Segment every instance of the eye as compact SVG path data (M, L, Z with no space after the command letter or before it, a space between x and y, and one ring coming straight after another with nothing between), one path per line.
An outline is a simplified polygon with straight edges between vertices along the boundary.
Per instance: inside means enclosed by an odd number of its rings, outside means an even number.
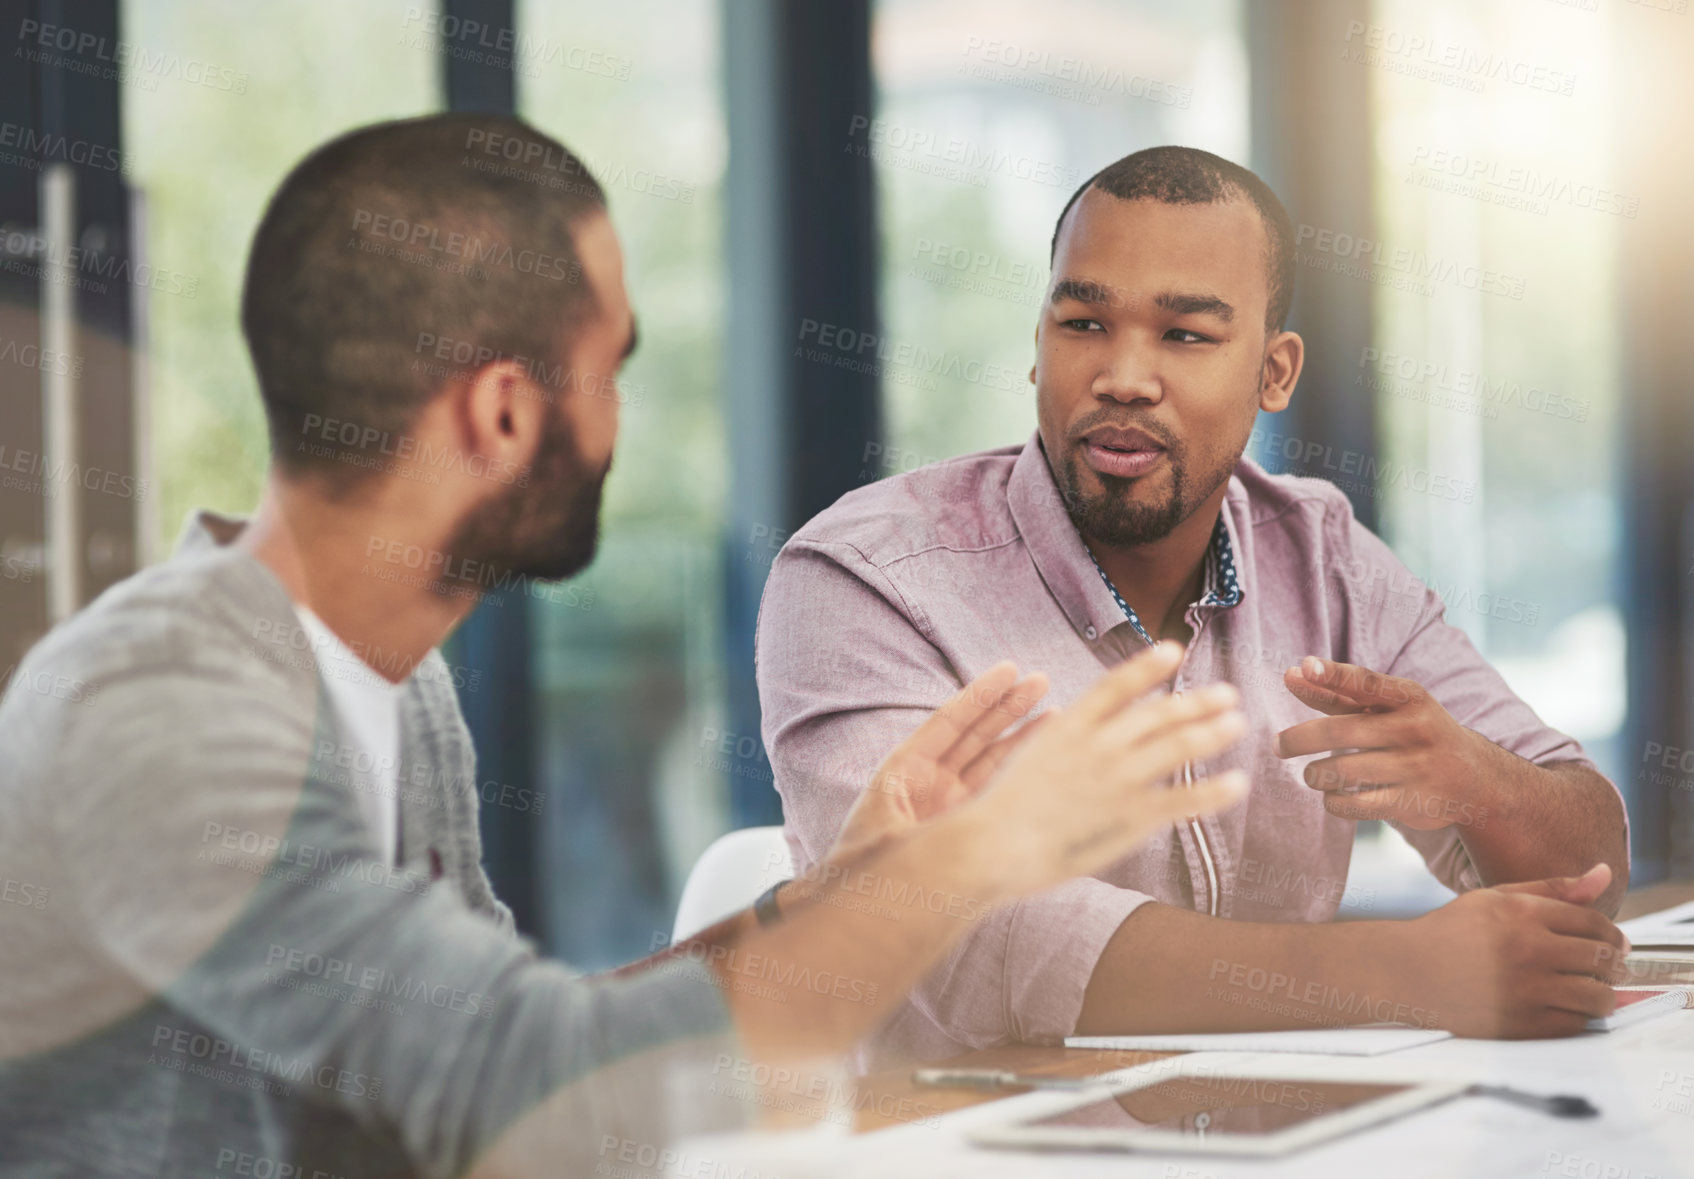
M1186 329L1174 328L1166 332L1165 338L1180 343L1205 343L1214 342L1211 338Z
M1104 331L1103 325L1093 319L1080 318L1078 319L1069 319L1061 321L1061 325L1068 329L1078 331Z

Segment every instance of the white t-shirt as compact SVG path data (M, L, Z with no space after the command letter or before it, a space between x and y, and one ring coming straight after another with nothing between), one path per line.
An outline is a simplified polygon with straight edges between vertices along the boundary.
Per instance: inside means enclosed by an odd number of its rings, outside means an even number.
M332 764L344 773L385 863L396 863L399 841L398 783L400 686L390 682L358 657L310 610L297 602L294 607L309 637L330 702L353 741L350 748L335 751Z

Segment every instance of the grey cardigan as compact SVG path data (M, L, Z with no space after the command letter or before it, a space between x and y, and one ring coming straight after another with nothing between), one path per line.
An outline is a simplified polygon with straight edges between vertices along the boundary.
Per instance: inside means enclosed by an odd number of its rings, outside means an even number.
M588 1174L619 1150L663 1144L680 1132L741 1124L744 1111L709 1095L711 1070L739 1056L721 994L705 970L685 964L600 978L579 977L518 940L480 865L474 755L445 662L434 651L405 685L401 718L401 865L383 865L363 824L346 767L349 751L286 592L263 564L223 544L240 525L203 513L191 520L174 558L124 581L42 640L19 667L0 707L0 1173L68 1176L461 1174L517 1123L547 1139L547 1174Z

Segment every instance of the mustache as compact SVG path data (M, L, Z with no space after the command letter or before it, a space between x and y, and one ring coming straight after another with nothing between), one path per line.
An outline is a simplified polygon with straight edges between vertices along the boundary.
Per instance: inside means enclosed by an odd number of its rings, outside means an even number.
M1067 442L1074 444L1091 431L1103 426L1141 430L1154 438L1173 455L1180 454L1183 445L1167 427L1147 417L1126 416L1120 411L1105 406L1079 419L1067 432Z

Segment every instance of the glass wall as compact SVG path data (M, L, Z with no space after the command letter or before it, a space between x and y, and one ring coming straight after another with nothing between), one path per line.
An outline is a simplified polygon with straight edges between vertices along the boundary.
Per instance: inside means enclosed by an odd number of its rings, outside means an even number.
M1354 247L1357 281L1375 283L1374 337L1354 363L1353 389L1377 400L1379 453L1384 465L1426 472L1463 495L1419 494L1409 483L1382 486L1382 533L1404 562L1447 601L1447 615L1547 723L1577 738L1615 781L1623 767L1619 749L1627 705L1624 622L1617 599L1620 521L1614 259L1620 218L1634 217L1640 200L1620 190L1608 148L1610 6L1543 3L1529 22L1517 7L1448 0L1375 0L1370 24L1337 31L1344 59L1370 74L1377 243ZM1377 831L1359 844L1354 875L1377 914L1433 907L1449 897L1399 839Z
M586 968L645 955L669 930L681 884L700 851L727 826L727 780L739 765L763 761L725 752L721 553L727 474L720 371L724 287L722 177L727 153L716 5L683 0L639 0L612 6L518 4L518 113L580 154L608 191L610 212L624 246L630 294L640 326L640 346L625 370L618 451L607 487L600 556L577 584L582 593L533 602L540 780L548 795L540 860L549 949Z
M137 249L148 264L185 276L180 293L140 290L139 383L151 399L150 448L157 492L152 507L154 545L141 561L165 556L187 512L196 506L246 514L256 506L268 455L262 409L237 319L246 252L265 202L291 166L326 139L363 123L437 110L441 104L440 56L426 32L428 7L409 0L376 0L361 5L356 20L335 0L293 0L287 5L234 6L203 0L149 0L122 5L124 40L152 51L134 61L167 56L207 66L203 71L148 72L131 65L121 87L126 178L140 196L142 229Z
M1450 0L1376 0L1377 46L1360 45L1359 69L1372 69L1376 132L1373 166L1382 257L1405 251L1408 281L1378 286L1374 347L1357 359L1357 385L1377 396L1386 459L1444 474L1474 493L1463 501L1390 489L1383 529L1398 554L1448 601L1448 621L1461 628L1548 723L1580 739L1614 779L1621 770L1619 735L1627 708L1624 625L1619 603L1619 423L1615 258L1621 224L1639 211L1639 197L1622 190L1611 151L1610 38L1612 21L1656 14L1617 11L1630 6L1542 4L1529 22L1517 7Z
M960 0L881 0L875 11L873 49L879 104L875 120L862 134L876 165L883 246L882 318L888 338L913 345L914 364L884 366L884 404L889 437L880 453L867 448L866 478L875 478L969 451L1022 443L1035 429L1033 387L1029 380L1037 313L1048 278L1048 253L1055 220L1074 189L1101 167L1133 151L1159 143L1187 143L1245 163L1248 146L1247 74L1240 5L1228 0L1173 5L1115 0L1057 0L1039 5L965 3Z

